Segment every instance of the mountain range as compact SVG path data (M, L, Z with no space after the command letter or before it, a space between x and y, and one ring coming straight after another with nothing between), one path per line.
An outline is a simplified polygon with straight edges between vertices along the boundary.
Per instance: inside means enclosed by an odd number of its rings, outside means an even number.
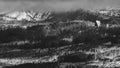
M97 18L95 20L102 16L103 17L107 16L108 17L114 17L112 16L116 17L120 17L120 9L118 8L104 8L106 9L93 10L91 13L91 10L86 11L82 9L75 11L62 12L58 13L54 12L42 12L38 11L36 12L28 10L29 11L14 11L5 13L1 13L0 16L0 21L8 21L6 22L13 21L22 21L24 20L34 22L49 20L50 18L50 22L52 19L52 22L56 20L60 21L64 21L79 20L83 20L92 21L93 23L93 18ZM90 15L91 17L91 18L89 17Z
M46 19L47 19L50 14L49 12L45 12L43 13L39 12L27 11L12 11L14 12L10 12L2 14L0 14L4 16L1 17L2 20L7 21L20 21L24 20L31 21L42 21Z

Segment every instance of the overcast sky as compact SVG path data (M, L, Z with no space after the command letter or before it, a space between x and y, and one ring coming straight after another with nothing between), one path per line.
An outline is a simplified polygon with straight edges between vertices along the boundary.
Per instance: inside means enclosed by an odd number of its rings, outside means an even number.
M51 10L53 9L57 11L60 11L73 10L81 8L88 9L95 9L99 8L112 7L119 7L120 5L120 0L0 0L0 12L5 11L18 10L25 9L38 10L42 9L45 10L43 9L47 10L51 9Z

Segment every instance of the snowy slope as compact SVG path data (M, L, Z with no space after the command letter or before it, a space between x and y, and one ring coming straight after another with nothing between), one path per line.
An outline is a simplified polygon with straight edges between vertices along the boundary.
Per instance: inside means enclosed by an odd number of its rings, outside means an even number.
M23 20L32 21L41 21L47 19L50 14L51 13L43 13L30 11L13 11L15 12L11 12L4 14L6 15L2 17L4 21L5 20L8 21L12 21L16 20L19 21Z

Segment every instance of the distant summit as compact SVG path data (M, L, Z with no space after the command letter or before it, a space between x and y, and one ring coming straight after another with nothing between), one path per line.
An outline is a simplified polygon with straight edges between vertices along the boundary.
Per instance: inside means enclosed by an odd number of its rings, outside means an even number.
M120 8L104 8L106 9L101 9L97 10L97 12L104 15L111 16L120 17Z
M25 20L30 21L42 21L48 18L51 13L50 12L46 12L42 13L40 12L26 11L15 11L13 12L5 13L3 17L2 18L3 20L8 21L16 21L14 20L19 21Z

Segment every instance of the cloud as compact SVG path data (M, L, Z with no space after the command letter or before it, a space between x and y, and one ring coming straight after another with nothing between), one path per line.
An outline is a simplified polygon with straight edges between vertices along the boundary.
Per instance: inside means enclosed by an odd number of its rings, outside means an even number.
M0 0L1 1L10 1L8 2L13 1L33 1L31 2L38 1L80 1L78 0Z
M36 10L45 9L49 10L47 9L53 9L57 11L62 11L71 10L71 9L73 10L81 8L88 9L104 8L107 7L119 7L120 5L120 0L0 0L0 12L3 11L19 10L25 9Z

